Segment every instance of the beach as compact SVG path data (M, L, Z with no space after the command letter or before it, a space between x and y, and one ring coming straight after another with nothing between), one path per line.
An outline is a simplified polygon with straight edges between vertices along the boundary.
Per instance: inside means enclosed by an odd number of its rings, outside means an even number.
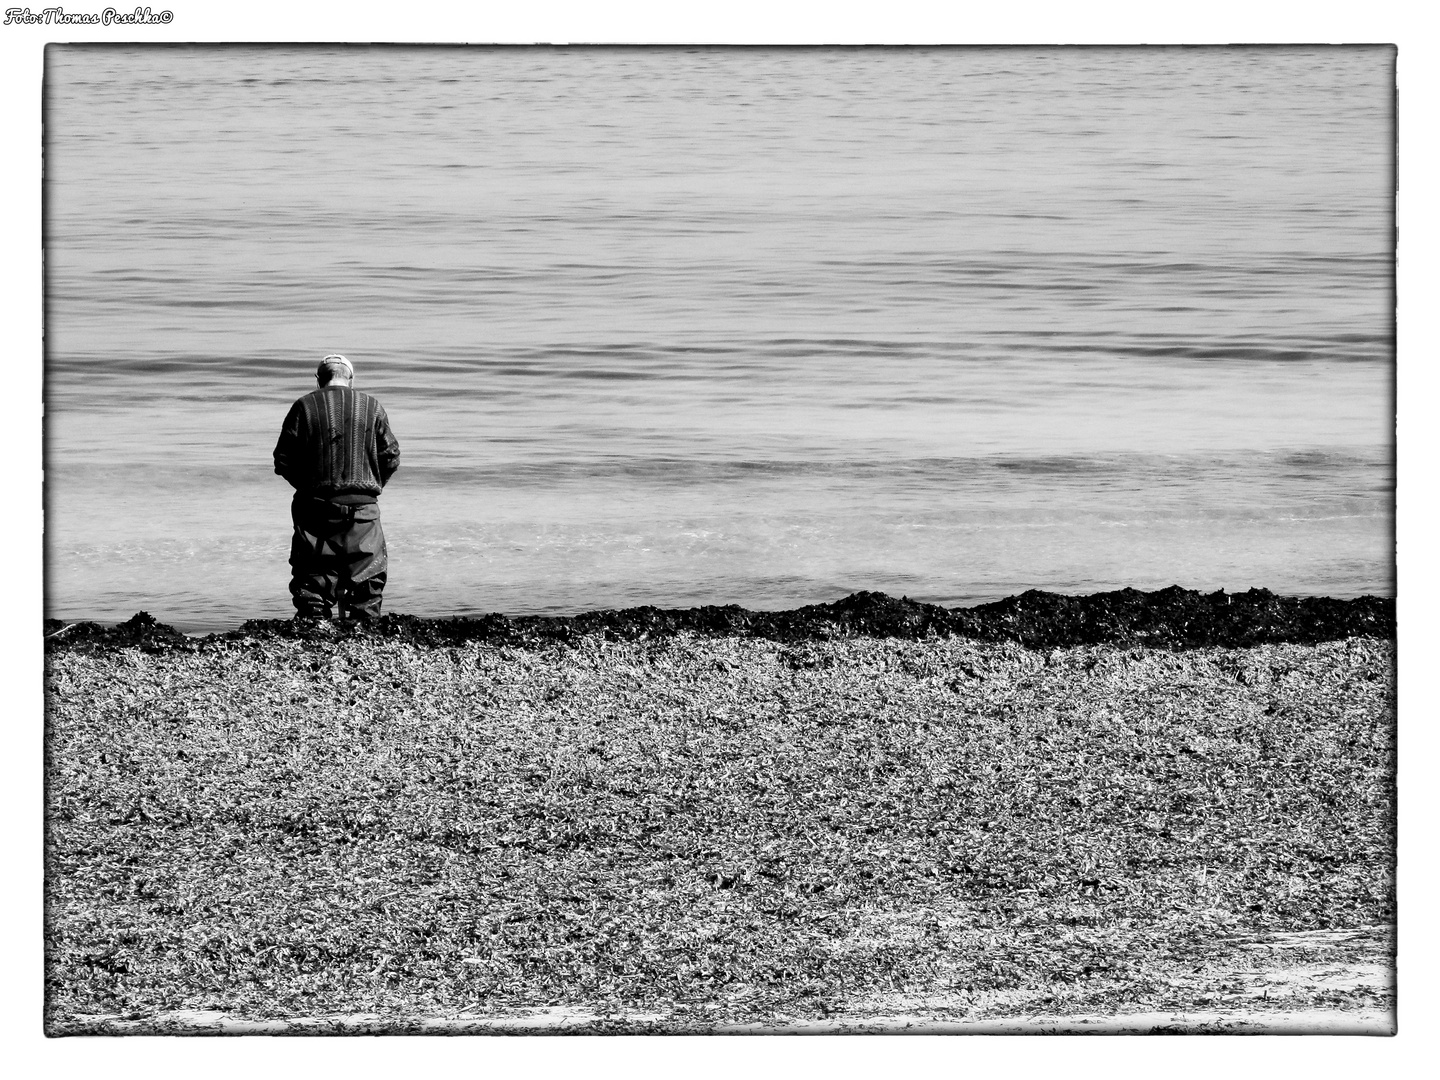
M253 622L233 632L189 639L139 616L124 628L47 624L48 872L47 1030L56 1035L116 1031L1085 1031L1393 1031L1395 690L1393 600L1330 601L1328 630L1279 617L1301 603L1264 593L1228 632L1249 644L1177 644L1177 629L1245 604L1241 597L1126 591L1103 600L1026 593L1005 610L1047 609L1051 643L1026 646L1023 614L992 641L953 633L947 618L982 636L999 616L865 595L796 612L599 612L569 620L386 620L371 629ZM1095 612L1124 609L1131 615L1100 630Z

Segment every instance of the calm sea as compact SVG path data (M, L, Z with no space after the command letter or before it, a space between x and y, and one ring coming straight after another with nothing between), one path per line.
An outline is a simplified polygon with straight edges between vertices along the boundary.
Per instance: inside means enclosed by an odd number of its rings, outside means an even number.
M425 615L555 613L625 605L789 607L871 589L954 606L1036 588L1068 592L1169 586L1343 596L1393 592L1393 56L1389 49L913 49L853 50L50 46L45 79L47 615L117 621L143 609L190 632L233 628L246 618L288 616L288 489L269 459L282 417L325 352L343 351L388 410L404 456L381 505L392 557L386 610Z

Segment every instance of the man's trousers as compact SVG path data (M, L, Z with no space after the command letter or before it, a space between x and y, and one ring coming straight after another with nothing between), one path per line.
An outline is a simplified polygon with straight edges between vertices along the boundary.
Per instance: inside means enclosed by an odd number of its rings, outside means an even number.
M290 588L297 615L329 618L331 605L338 604L340 617L366 619L379 616L388 567L386 547L377 503L347 505L298 494L292 500L293 537L290 558L292 573Z

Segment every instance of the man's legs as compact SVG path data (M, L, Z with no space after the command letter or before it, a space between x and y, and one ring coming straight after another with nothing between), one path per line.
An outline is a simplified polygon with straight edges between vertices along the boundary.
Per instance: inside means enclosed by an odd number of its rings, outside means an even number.
M376 504L339 505L323 500L298 498L291 504L295 529L291 552L292 579L290 589L299 616L329 618L331 605L338 602L342 618L368 619L379 617L388 568L387 550Z

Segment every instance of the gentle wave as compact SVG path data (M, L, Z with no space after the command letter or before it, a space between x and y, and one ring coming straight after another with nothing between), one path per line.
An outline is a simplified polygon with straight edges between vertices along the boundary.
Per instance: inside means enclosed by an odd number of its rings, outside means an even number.
M1378 364L1388 370L1394 359L1393 336L1347 334L1319 337L1291 337L1270 343L1250 337L1205 341L1167 335L1066 335L1062 342L1046 336L992 333L964 343L948 340L762 339L698 345L635 341L535 346L432 346L372 361L369 372L381 371L386 378L468 376L594 380L707 380L775 374L778 362L846 358L935 360L990 365L1063 356L1079 361L1123 357L1160 360L1232 361L1277 364L1316 361ZM273 355L191 350L176 354L157 347L137 354L113 349L87 353L78 350L56 358L48 367L51 374L169 374L227 368L249 385L292 377L301 359L291 354ZM194 307L242 308L248 305L192 301Z
M615 455L608 457L549 457L459 466L427 461L404 463L395 483L403 489L460 492L511 488L538 490L582 484L637 485L642 488L733 486L768 481L846 483L944 495L987 492L1035 481L1070 481L1095 494L1107 489L1164 490L1184 486L1213 498L1230 488L1264 492L1304 483L1308 492L1334 498L1374 498L1394 495L1395 464L1388 455L1368 455L1328 450L1300 450L1231 456L1109 455L1010 456L861 459L761 459ZM112 464L59 460L47 463L52 482L63 485L131 484L157 491L281 483L270 475L268 457L250 462L220 465L195 462L178 471L170 462ZM1050 483L1040 490L1050 495L1059 490Z

